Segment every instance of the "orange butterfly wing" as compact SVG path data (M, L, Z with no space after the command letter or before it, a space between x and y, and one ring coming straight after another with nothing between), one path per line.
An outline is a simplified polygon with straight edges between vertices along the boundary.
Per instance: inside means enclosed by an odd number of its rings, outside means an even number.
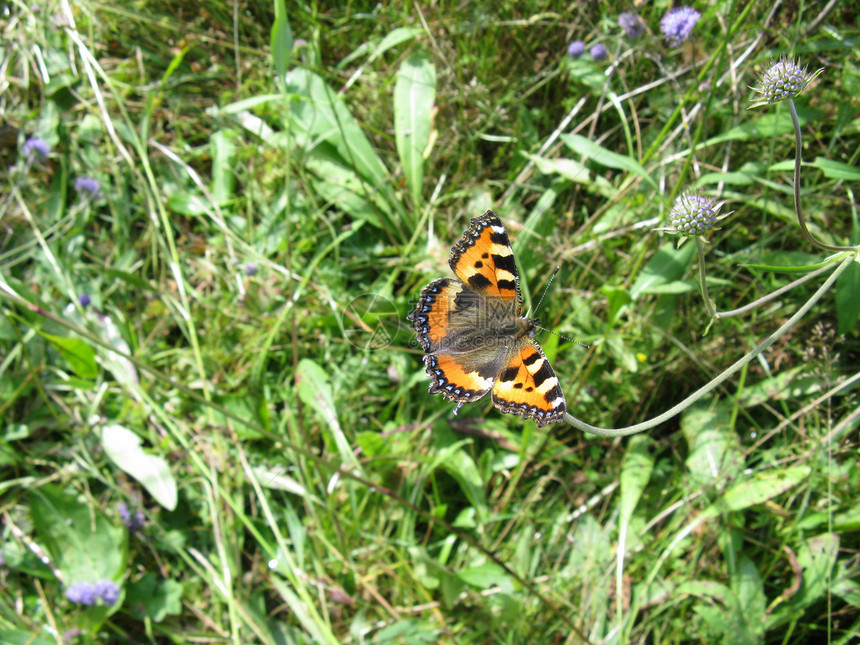
M558 380L538 343L531 336L537 321L518 317L521 299L517 269L509 239L503 224L495 213L489 211L472 220L469 228L451 250L449 265L459 279L441 278L432 282L423 289L416 309L407 318L414 323L418 339L425 352L425 367L432 380L430 390L460 403L478 400L492 390L494 405L502 411L534 419L539 426L562 420L565 412L565 401Z

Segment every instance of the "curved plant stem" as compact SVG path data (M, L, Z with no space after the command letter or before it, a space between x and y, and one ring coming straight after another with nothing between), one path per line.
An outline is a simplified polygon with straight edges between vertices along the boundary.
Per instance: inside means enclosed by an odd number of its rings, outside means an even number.
M799 120L795 104L791 98L787 100L791 117L795 132L795 143L796 147L793 191L795 208L795 212L804 237L814 245L825 250L834 251L843 251L855 249L857 247L832 245L826 244L817 240L809 231L802 213L800 202L800 176L802 161L802 140Z
M717 315L718 318L727 318L742 315L777 298L784 293L806 282L831 269L831 264L829 263L780 288L742 307L736 309L723 312L718 310ZM834 259L842 259L839 255Z
M713 302L710 298L706 284L704 246L700 236L695 236L698 259L700 284L707 311L711 320L718 318L718 314L716 310Z
M709 383L664 413L651 420L620 429L609 429L593 426L577 419L569 413L565 413L564 420L571 425L586 432L606 437L618 437L631 435L654 427L666 421L689 407L724 382L757 356L761 354L802 319L808 312L827 292L837 279L855 260L854 255L848 255L839 265L828 278L801 308L772 334Z

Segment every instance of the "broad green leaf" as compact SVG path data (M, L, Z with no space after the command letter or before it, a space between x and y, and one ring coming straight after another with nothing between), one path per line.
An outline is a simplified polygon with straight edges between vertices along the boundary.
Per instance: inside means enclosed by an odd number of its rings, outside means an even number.
M487 589L493 587L499 588L502 592L513 592L515 588L509 574L496 564L489 561L488 563L467 568L458 573L458 577L464 582L469 585L481 589Z
M390 49L416 37L425 31L420 27L399 27L394 29L383 37L368 59L368 63L372 62L377 58Z
M712 172L704 174L693 183L692 188L697 189L706 186L723 183L730 185L738 185L742 186L754 183L754 178L747 173L741 172Z
M833 581L834 569L839 550L840 536L833 534L822 534L806 541L797 551L797 560L803 571L803 579L800 591L792 600L801 605L808 605L821 599L828 591Z
M689 293L698 289L697 283L678 281L672 281L661 284L657 284L652 286L647 289L646 293L657 295L666 294L676 294Z
M725 585L710 581L689 581L678 586L677 596L692 595L705 600L694 603L693 611L705 621L706 631L697 635L705 642L733 643L731 645L759 645L760 641L750 628L744 610L734 593Z
M173 511L177 506L177 488L175 479L167 463L161 458L147 454L141 447L141 439L133 432L118 424L110 424L103 427L101 433L101 443L106 455L123 471L142 485L163 508Z
M317 176L313 181L314 189L325 199L356 219L365 221L377 227L381 227L382 223L379 217L380 212L390 216L390 207L378 192L368 194L365 182L347 165L342 162L327 143L316 147L305 157L305 166Z
M623 518L629 518L633 513L650 479L654 464L654 458L650 451L654 441L645 435L635 435L629 442L621 467L619 511Z
M0 641L5 645L57 645L57 641L56 634L52 637L49 631L50 627L46 622L42 627L42 634L35 633L30 629L27 630L15 628L9 625L0 624Z
M607 284L601 286L601 291L606 295L608 303L607 326L612 327L615 325L615 321L619 313L623 307L631 303L632 299L627 289Z
M303 68L293 68L287 76L287 90L297 96L290 104L292 120L290 125L306 135L308 147L312 147L319 140L328 142L334 146L342 160L369 183L368 190L377 190L388 183L389 174L366 135L352 115L340 95L326 84L321 77Z
M605 335L605 345L616 362L624 366L626 370L632 373L638 372L639 364L635 352L620 334L615 331L613 331Z
M746 479L734 484L712 508L721 512L743 510L755 505L761 504L795 487L809 478L811 468L806 465L786 468L776 469L756 473Z
M703 487L718 481L724 481L738 475L744 467L743 456L736 433L730 427L730 414L724 406L711 407L702 405L697 405L688 409L683 415L681 421L681 428L688 445L688 456L685 463L691 477L696 484Z
M173 212L178 214L192 217L207 213L211 211L211 206L206 198L198 193L187 190L182 190L170 193L167 202L167 207Z
M81 339L50 334L41 330L37 330L39 334L47 340L61 355L78 377L86 379L93 379L99 374L98 366L95 360L95 351L91 346Z
M292 54L293 44L293 39L291 27L288 18L286 7L284 0L277 0L274 2L275 14L275 19L272 27L271 36L271 48L275 66L276 73L279 80L284 78L289 67Z
M424 32L423 28L419 27L399 27L394 29L385 36L376 44L372 41L364 42L335 66L337 70L343 69L353 61L364 55L369 51L373 50L363 65L367 65L371 63L388 50L416 37Z
M157 623L161 622L169 615L179 615L181 611L181 601L183 588L181 584L171 579L163 580L158 579L154 573L147 573L138 580L129 583L126 598L129 611L140 620L149 619Z
M273 490L281 490L304 497L308 495L304 487L294 479L284 474L284 470L275 470L264 468L256 465L252 470L257 478L260 485Z
M660 248L643 268L630 290L631 296L634 301L644 294L649 293L651 289L679 280L687 270L695 256L695 244L685 244L680 249L675 247L673 243L667 243Z
M486 523L489 519L490 514L486 499L484 483L481 478L479 469L471 457L459 447L461 442L440 449L437 458L434 462L434 466L440 466L458 483L466 498L477 513L478 519L481 523Z
M225 130L218 130L210 138L211 160L211 176L210 189L214 203L221 206L225 204L233 197L235 182L234 168L236 157L235 137L233 133Z
M818 157L812 162L808 162L806 165L819 168L823 172L824 176L830 179L845 180L852 182L856 182L860 181L860 168L822 157Z
M139 377L135 364L122 355L99 346L97 360L104 367L109 370L118 382L128 388L136 388L139 384ZM90 309L86 315L89 322L100 338L119 352L125 355L131 355L130 348L120 333L119 329L110 316L97 314Z
M768 401L793 400L799 399L821 391L823 386L821 378L809 372L808 365L803 365L779 372L772 377L766 378L759 382L747 385L743 391L738 404L746 408L756 406Z
M793 132L793 126L790 116L786 111L781 113L767 113L760 117L748 120L729 130L706 141L702 148L732 140L752 140L766 138L770 139Z
M343 464L358 468L358 463L350 445L342 430L338 418L338 412L335 405L329 377L325 370L315 362L309 359L303 359L299 362L296 374L297 391L302 401L308 406L315 411L322 424L324 436L333 440Z
M432 116L436 92L436 72L431 59L426 52L416 52L405 60L398 71L394 94L395 133L398 153L410 192L414 209L420 208L423 202L422 198L424 174L424 154L429 145L432 127Z
M600 176L592 176L593 174L586 166L572 159L550 159L531 154L525 154L526 157L533 161L540 172L547 175L559 175L571 182L583 185L589 191L609 198L616 192L616 188L607 180Z
M762 579L754 562L746 556L741 556L736 570L732 573L730 582L732 590L738 602L736 609L739 616L746 624L750 633L758 636L763 632L767 600Z
M102 580L121 581L126 569L128 531L124 527L115 525L104 516L99 508L88 505L50 485L46 485L29 492L30 509L38 538L62 574L66 585L78 582L97 582Z
M627 171L641 177L652 187L656 190L657 184L647 171L634 159L607 150L602 146L581 135L571 134L562 134L559 138L572 150L587 157L592 162L610 168Z
M838 334L845 334L854 327L860 315L860 277L860 263L855 261L841 274L837 280L835 298L836 309L838 321Z

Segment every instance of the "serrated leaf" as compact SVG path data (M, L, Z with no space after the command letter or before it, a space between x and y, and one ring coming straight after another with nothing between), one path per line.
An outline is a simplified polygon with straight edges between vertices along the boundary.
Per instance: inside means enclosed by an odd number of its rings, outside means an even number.
M98 366L95 360L95 352L93 348L80 338L57 336L37 329L39 334L47 340L57 350L77 376L86 379L94 379L98 374Z
M115 424L103 426L101 433L101 443L106 455L123 471L142 485L163 508L172 511L177 507L177 489L175 480L169 467L163 459L148 454L141 448L141 440L136 434L122 426Z
M398 71L394 94L395 133L397 150L411 195L413 207L420 208L422 204L422 198L424 174L424 154L430 141L432 126L432 116L436 93L436 77L435 68L430 57L424 52L417 52L408 57L403 63Z

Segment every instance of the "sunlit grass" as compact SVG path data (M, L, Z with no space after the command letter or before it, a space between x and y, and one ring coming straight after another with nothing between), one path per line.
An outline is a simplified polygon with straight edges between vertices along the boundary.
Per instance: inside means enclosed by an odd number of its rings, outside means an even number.
M720 313L742 308L822 266L830 256L803 237L794 211L794 125L785 104L749 111L760 74L783 53L822 73L796 102L805 155L798 200L813 238L831 246L856 245L858 160L856 29L844 5L827 14L724 2L704 7L688 39L674 47L659 31L666 7L642 6L643 35L631 42L616 21L628 5L503 4L295 6L197 4L10 6L2 17L0 251L0 556L0 643L99 642L618 642L847 643L860 627L857 573L857 265L849 259L740 315L712 320L702 296ZM812 301L811 310L772 346L699 402L654 429L626 439L606 439L560 424L542 429L494 409L488 398L461 408L430 394L408 315L425 283L449 273L448 253L470 221L489 207L501 215L513 242L527 307L536 305L555 266L562 267L538 313L545 327L590 345L539 335L576 418L606 429L652 420L708 383ZM725 203L726 217L699 248L661 233L675 196L691 190ZM116 601L100 587L89 607L71 585L106 581L118 587ZM809 300L835 270L842 274L820 300ZM587 53L573 59L566 50L581 39ZM595 61L587 51L604 44L609 58Z

